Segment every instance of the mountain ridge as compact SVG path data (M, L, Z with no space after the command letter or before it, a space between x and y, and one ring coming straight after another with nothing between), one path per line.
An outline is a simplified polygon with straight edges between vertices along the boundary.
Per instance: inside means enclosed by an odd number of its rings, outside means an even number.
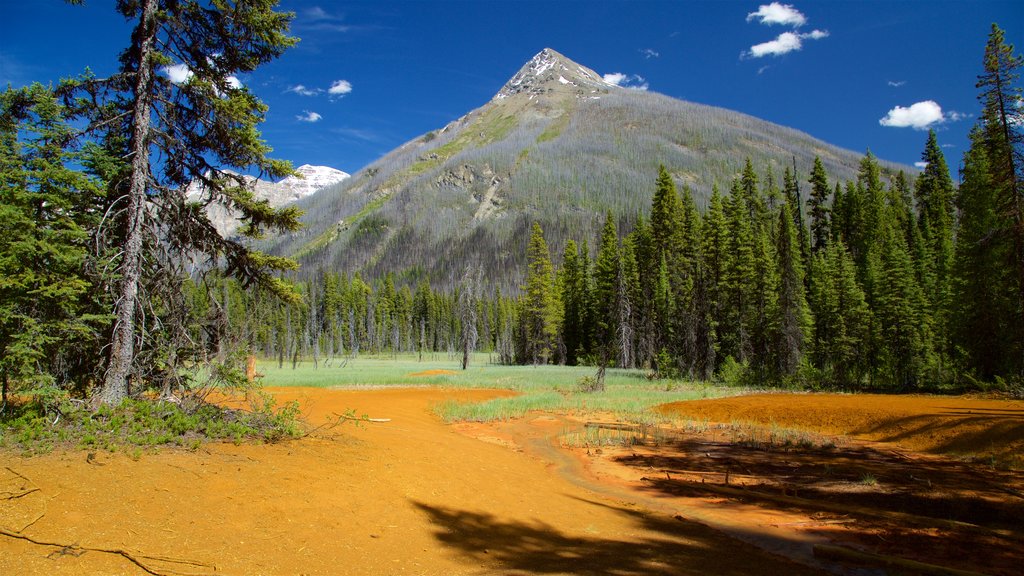
M749 157L762 177L770 169L778 186L784 169L796 167L803 190L815 156L821 157L832 183L855 179L862 154L838 148L804 133L736 112L609 84L595 72L546 47L523 66L485 104L445 126L402 145L342 183L300 201L307 229L277 239L269 248L277 253L295 256L310 269L327 268L374 277L393 272L405 283L426 279L439 284L452 283L467 262L481 262L492 280L507 289L519 287L528 229L534 220L542 224L554 254L559 254L566 239L593 238L609 210L628 228L633 218L648 211L659 166L665 164L681 190L690 189L699 206L704 206L715 184L725 193ZM884 172L916 172L913 168L880 161Z
M331 167L305 164L295 169L296 174L288 176L275 183L252 176L244 176L248 185L252 186L255 197L261 200L267 200L271 207L276 208L297 202L328 186L339 183L350 177L350 174ZM231 236L240 228L241 222L234 211L219 204L211 203L206 208L207 217L222 236ZM200 182L193 182L186 190L186 197L191 201L201 202L205 194L204 188ZM238 173L226 171L231 174Z

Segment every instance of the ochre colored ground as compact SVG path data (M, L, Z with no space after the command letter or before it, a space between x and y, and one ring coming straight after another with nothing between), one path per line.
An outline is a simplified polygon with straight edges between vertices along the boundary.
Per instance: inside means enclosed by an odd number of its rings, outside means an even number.
M966 456L995 461L1000 464L1024 468L1024 400L1015 400L913 395L760 394L740 397L669 404L661 407L662 413L676 417L722 423L751 422L896 444L908 450L953 456Z
M640 441L632 447L564 447L565 439L583 429L584 421L565 415L534 413L520 420L494 424L442 425L430 408L445 399L480 400L509 392L420 388L354 391L292 388L271 391L281 400L298 399L313 425L348 410L389 421L321 430L311 437L275 445L210 444L196 452L165 450L133 460L124 455L70 450L29 458L0 452L0 542L0 574L143 574L125 555L162 574L654 574L821 574L823 569L846 574L847 566L814 557L814 544L839 544L907 558L945 543L955 551L930 557L937 563L985 572L1012 574L1024 561L1020 548L1024 482L1018 474L856 441L837 440L835 447L777 448L732 444L724 429L657 431L658 442ZM773 493L874 511L900 509L908 516L897 519L779 504L758 495ZM730 489L744 484L750 495L736 498L701 489L723 483L727 469ZM971 522L972 528L929 525L928 515ZM818 396L824 406L835 406L835 396ZM905 518L926 519L908 530ZM870 486L861 480L866 473L878 480ZM1021 410L1005 403L998 410Z
M413 377L423 377L443 375L453 375L458 373L452 370L440 369L432 369L430 370L421 371L408 374L408 376Z

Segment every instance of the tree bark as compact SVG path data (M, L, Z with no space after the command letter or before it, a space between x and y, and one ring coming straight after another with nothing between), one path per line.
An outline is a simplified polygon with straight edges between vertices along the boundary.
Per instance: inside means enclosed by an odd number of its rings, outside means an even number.
M141 276L143 229L149 172L149 153L148 149L153 98L154 68L151 57L155 49L157 30L157 0L143 0L141 16L135 34L138 39L138 65L134 93L136 104L133 112L131 150L132 160L128 196L126 230L122 253L121 282L115 307L115 322L111 339L108 364L102 388L93 398L93 404L119 404L129 393L129 375L135 352L135 324L138 295L138 283Z

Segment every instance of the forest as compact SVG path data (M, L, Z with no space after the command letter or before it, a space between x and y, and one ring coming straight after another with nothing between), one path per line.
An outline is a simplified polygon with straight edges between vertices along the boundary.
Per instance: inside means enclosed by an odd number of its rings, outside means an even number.
M569 239L560 254L551 254L540 225L533 224L525 250L525 281L517 291L494 286L471 257L458 264L462 276L442 287L321 269L295 275L296 262L253 248L266 231L285 233L297 229L297 208L274 209L257 200L228 166L276 178L291 173L288 164L272 159L256 128L267 107L230 78L278 56L296 40L286 35L289 16L272 11L270 3L242 4L229 19L215 11L156 11L157 0L118 3L121 13L138 24L116 74L104 79L87 73L53 87L9 88L0 95L0 228L0 378L5 406L13 393L81 397L100 407L150 390L166 397L204 384L241 381L244 357L254 355L285 362L341 363L360 354L447 354L466 366L473 352L488 352L495 363L594 365L599 388L606 367L643 368L653 377L719 380L747 385L836 390L932 391L998 388L1020 391L1024 381L1024 137L1019 76L1022 61L993 24L977 85L981 110L955 184L934 131L924 143L922 174L888 176L868 151L855 178L842 181L827 173L819 157L808 167L787 166L781 177L750 162L700 210L690 187L677 188L669 166L649 175L654 198L645 214L608 214L600 236ZM221 238L205 218L204 204L232 205L246 224L241 238ZM180 85L155 72L169 61L185 62L195 75ZM187 201L183 189L198 179L208 191L202 202Z

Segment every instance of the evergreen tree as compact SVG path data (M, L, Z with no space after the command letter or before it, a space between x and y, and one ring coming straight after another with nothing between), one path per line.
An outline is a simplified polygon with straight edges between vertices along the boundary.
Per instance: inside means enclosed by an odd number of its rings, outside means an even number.
M733 191L726 203L725 211L727 236L722 267L722 283L720 287L721 303L723 313L719 334L723 356L730 356L742 363L750 359L753 352L751 341L757 297L755 293L756 287L755 237L749 209L738 180L734 182Z
M561 322L561 311L555 288L554 272L544 235L539 223L534 223L532 229L527 251L528 265L521 322L526 332L525 337L526 355L534 365L548 363L555 352L556 342Z
M617 294L619 289L620 257L619 242L613 215L609 211L602 231L599 249L593 272L593 294L595 321L595 343L602 367L606 365L614 355L616 336L619 328L618 323Z
M904 391L916 388L929 361L930 323L924 312L924 295L916 279L911 259L907 252L903 235L894 229L887 233L882 249L880 275L873 309L878 323L879 353L890 378L881 384L891 384Z
M855 262L840 239L828 244L823 252L818 254L814 262L816 270L812 276L813 313L815 338L814 352L816 366L824 371L831 382L838 387L856 386L866 369L866 347L870 333L871 315L867 305L864 292L857 279Z
M778 297L778 340L775 346L778 370L781 375L788 376L795 374L805 353L809 338L811 320L804 288L804 269L798 249L799 241L794 229L791 204L787 202L779 208L779 230L776 247L777 257Z
M99 333L110 320L102 313L92 273L97 262L87 252L89 233L99 216L100 185L70 165L86 160L73 144L74 129L68 125L65 109L59 105L51 92L37 83L25 88L0 92L0 231L0 346L0 413L5 408L11 383L36 389L57 384L63 386L77 379L79 385L91 374L87 358L99 353Z
M156 290L171 288L161 297L167 305L175 304L177 282L155 282L156 275L180 277L175 266L185 254L205 254L213 263L224 259L228 273L241 278L246 286L256 284L286 297L290 292L273 272L295 266L291 261L262 254L241 243L221 238L209 223L200 204L186 202L185 187L201 181L211 201L235 208L248 223L242 232L257 237L264 226L286 231L297 228L297 209L274 210L265 202L257 201L242 177L224 172L222 166L256 170L276 178L291 173L287 163L266 159L269 149L255 128L268 109L234 78L272 60L296 42L286 35L291 15L274 11L274 0L247 0L201 7L197 3L166 0L118 0L117 11L135 25L128 48L122 53L120 70L108 79L85 77L68 86L69 93L86 95L74 99L111 156L130 159L108 185L108 203L116 207L118 234L114 240L120 249L113 328L104 380L93 399L97 403L117 403L129 393L129 377L137 371L138 340L143 348L149 345L138 320L142 299L159 300ZM161 72L169 65L182 66L190 73L186 81L176 85Z
M830 210L827 204L831 191L828 185L827 176L820 158L816 156L810 177L811 191L808 201L812 243L813 252L817 253L824 249L830 236ZM836 202L839 202L838 196Z
M1009 371L1012 340L1006 336L1014 332L1013 319L1013 277L1006 263L1011 259L1012 248L1004 235L994 234L1005 222L1000 213L997 188L992 181L992 172L984 142L985 135L979 126L971 132L972 145L964 156L963 181L959 188L956 201L960 216L954 257L949 308L951 340L963 356L965 367L979 377L988 380Z
M955 190L944 156L939 145L934 131L930 131L922 157L926 167L916 181L915 194L918 209L917 234L910 237L912 251L920 263L918 274L921 285L930 301L929 314L933 319L937 338L934 348L944 355L947 327L946 312L950 306L951 274L954 256Z
M563 339L566 349L566 363L570 365L576 365L580 354L585 353L585 325L586 317L585 282L584 271L578 247L575 241L571 239L567 241L564 251L562 271L559 278L563 311Z
M1024 94L1019 84L1020 70L1024 65L1024 57L1014 53L1014 46L1006 44L1004 31L993 23L985 49L983 72L978 78L979 99L983 106L981 119L982 141L988 161L990 185L995 188L996 201L1001 219L999 231L1009 237L1011 249L1009 261L1014 278L1011 290L1016 294L1012 308L1008 311L1016 328L1006 332L1005 336L1010 342L1008 359L1011 372L1024 377L1024 110L1020 104L1024 99Z

